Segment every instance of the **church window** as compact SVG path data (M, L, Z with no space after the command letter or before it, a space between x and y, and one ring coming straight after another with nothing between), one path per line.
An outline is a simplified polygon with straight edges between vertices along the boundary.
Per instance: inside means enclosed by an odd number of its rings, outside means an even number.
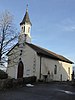
M70 76L70 66L68 69L68 73Z
M19 58L19 61L21 61L21 58Z
M22 30L23 32L23 28L22 26Z
M10 61L8 58L8 63L9 65Z
M54 74L57 74L57 65L55 65L54 72Z
M22 29L23 31L23 26Z
M22 53L22 51L20 54L21 57Z
M22 54L22 50L20 50L20 57Z
M24 25L24 30L23 30L25 33L25 27Z

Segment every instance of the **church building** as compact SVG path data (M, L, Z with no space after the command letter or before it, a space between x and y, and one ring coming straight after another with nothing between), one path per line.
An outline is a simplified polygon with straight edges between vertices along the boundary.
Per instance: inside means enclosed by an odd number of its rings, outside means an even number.
M26 77L35 76L37 77L37 81L38 79L43 80L47 79L47 81L52 81L50 80L59 81L64 81L71 80L72 68L72 66L73 62L66 58L62 56L51 51L36 45L32 43L31 42L31 35L30 33L32 24L29 17L28 10L27 8L26 11L26 12L24 17L21 23L20 24L21 31L18 38L18 43L14 46L12 48L8 53L7 55L8 57L8 62L7 71L9 78L16 78L14 79Z

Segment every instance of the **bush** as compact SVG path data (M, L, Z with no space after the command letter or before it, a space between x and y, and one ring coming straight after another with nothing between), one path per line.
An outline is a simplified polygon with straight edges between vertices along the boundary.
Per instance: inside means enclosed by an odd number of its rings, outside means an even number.
M23 78L23 83L25 84L32 83L36 82L36 76L30 76L32 77L27 77Z
M8 74L2 70L0 70L0 79L7 79L8 78Z
M75 81L74 79L71 83L72 86L75 86Z
M16 80L17 86L23 85L23 78L19 78Z
M32 76L31 79L32 84L33 83L36 82L36 76Z
M13 80L11 79L6 79L5 84L6 84L5 87L8 88L12 88L13 84Z

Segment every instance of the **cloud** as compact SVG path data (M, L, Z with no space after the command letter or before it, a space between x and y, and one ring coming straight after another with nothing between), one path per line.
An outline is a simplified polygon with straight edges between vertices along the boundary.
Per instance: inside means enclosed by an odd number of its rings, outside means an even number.
M71 32L75 31L75 20L71 19L67 18L69 19L65 19L59 23L57 25L58 28L63 31L67 31Z
M72 32L75 31L75 25L68 25L70 26L65 26L63 27L64 31L68 31Z

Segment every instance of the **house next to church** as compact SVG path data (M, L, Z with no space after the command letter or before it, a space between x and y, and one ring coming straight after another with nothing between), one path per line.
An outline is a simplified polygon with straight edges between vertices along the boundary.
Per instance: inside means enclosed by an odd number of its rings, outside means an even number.
M66 58L51 51L36 45L32 43L31 42L31 37L30 33L32 24L29 17L28 10L27 8L26 11L26 12L24 17L21 23L20 24L21 31L18 38L18 43L14 46L12 48L8 53L7 55L8 57L8 62L7 71L9 78L16 78L14 79L25 77L36 76L38 81L38 79L44 80L46 77L48 81L53 80L60 81L64 81L71 80L72 68L72 66L73 62Z

